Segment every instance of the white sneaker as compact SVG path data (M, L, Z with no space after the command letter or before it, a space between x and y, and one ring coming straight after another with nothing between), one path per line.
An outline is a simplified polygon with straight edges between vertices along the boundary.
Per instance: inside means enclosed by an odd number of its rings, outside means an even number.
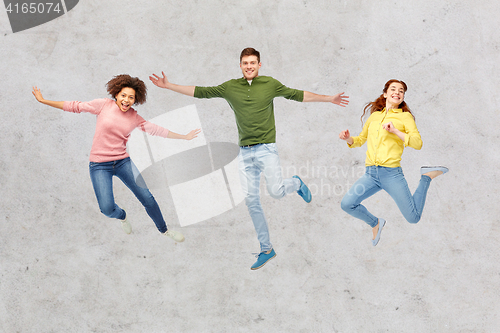
M127 219L127 217L123 220L121 220L121 224L122 228L123 229L125 233L129 234L133 231L132 230L131 226Z
M165 233L165 235L166 235L174 240L174 241L178 242L182 242L186 239L185 238L180 232L171 230L167 230Z

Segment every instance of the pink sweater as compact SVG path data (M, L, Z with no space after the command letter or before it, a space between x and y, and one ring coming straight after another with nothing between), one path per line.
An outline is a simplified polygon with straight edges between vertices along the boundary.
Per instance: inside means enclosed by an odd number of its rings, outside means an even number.
M97 115L96 128L90 155L90 162L108 162L123 159L130 156L126 150L126 145L132 131L137 128L149 134L166 138L169 132L167 129L144 120L132 107L126 112L121 111L114 100L106 98L104 99L98 99L87 102L71 101L65 101L62 110L75 113L88 112Z

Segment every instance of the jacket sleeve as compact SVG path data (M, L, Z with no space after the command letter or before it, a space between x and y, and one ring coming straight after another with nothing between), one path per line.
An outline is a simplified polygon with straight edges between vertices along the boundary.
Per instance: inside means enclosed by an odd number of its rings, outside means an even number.
M420 134L418 130L415 122L413 118L410 114L407 114L404 120L404 124L405 138L404 143L405 147L409 147L413 148L417 150L420 150L423 144Z
M368 119L364 125L362 130L360 134L358 136L352 137L353 140L353 144L352 145L346 144L351 148L361 147L367 140L369 123L370 124L371 123L371 119L369 117Z

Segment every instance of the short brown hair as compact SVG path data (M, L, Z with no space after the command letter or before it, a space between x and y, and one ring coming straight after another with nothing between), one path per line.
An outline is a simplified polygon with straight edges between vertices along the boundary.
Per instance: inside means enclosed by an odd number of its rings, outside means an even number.
M132 77L127 74L122 74L116 76L112 79L106 84L107 92L114 98L124 88L130 88L134 89L135 93L135 100L134 104L142 104L146 102L147 92L147 87L143 81L136 77Z
M240 64L241 62L243 57L246 56L256 56L259 63L260 63L260 55L259 51L258 51L253 48L249 48L251 47L243 49L240 55Z

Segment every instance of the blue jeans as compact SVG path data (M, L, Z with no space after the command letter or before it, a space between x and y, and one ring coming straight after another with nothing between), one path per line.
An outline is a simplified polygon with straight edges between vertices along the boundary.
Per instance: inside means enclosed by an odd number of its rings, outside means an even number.
M341 204L341 208L352 216L364 221L373 228L378 224L378 218L373 215L360 203L381 190L385 190L394 200L406 220L410 223L416 223L420 220L425 203L427 192L431 181L430 177L422 175L418 186L412 196L403 173L401 167L392 168L377 166L366 167L366 172L351 188L343 198Z
M272 245L270 241L268 225L261 205L260 196L260 184L261 174L264 173L268 192L274 199L279 199L290 193L298 191L300 187L300 182L297 178L285 179L282 178L282 172L275 143L270 143L266 144L260 144L249 147L240 147L239 158L239 171L241 184L245 195L245 202L247 206L260 243L261 251L268 251L272 249Z
M114 200L112 178L114 176L118 177L133 193L145 208L148 214L152 219L161 233L167 232L167 227L159 207L153 196L147 187L142 187L136 184L136 178L141 177L138 170L129 157L124 159L115 161L98 163L94 162L89 162L90 175L100 210L107 217L124 220L126 216L125 211L118 206ZM145 184L142 179L140 183Z

